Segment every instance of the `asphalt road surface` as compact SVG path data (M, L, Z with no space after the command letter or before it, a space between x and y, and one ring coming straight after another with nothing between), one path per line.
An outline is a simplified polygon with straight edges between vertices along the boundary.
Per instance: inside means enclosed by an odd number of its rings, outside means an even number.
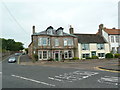
M23 65L19 65L16 63L9 63L7 62L8 58L2 62L2 72L0 72L0 76L2 73L2 88L118 88L119 84L118 83L118 73L109 72L105 71L93 70L82 69L66 68L42 66Z

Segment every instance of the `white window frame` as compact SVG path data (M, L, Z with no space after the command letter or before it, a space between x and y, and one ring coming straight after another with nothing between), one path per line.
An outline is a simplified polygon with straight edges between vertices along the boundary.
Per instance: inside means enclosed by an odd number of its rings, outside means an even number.
M73 44L73 39L69 38L68 38L67 42L68 46L72 46Z
M42 51L39 51L38 55L39 53L38 57L39 55L39 60L43 59L42 58ZM41 57L40 59L40 55L41 53Z
M88 54L90 58L90 53L84 53L82 54L82 58L86 58L87 58L87 54ZM84 57L83 56L84 54L86 56Z
M111 36L111 42L114 43L114 36Z
M73 51L71 50L68 50L64 51L64 58L67 59L72 59L73 57ZM71 51L71 57L69 57L69 53L67 52ZM67 53L67 58L65 54Z
M50 38L46 37L39 37L38 40L38 46L45 46L49 45L50 47ZM46 42L43 41L44 39L45 41ZM44 43L43 44L43 42L44 42Z
M67 38L64 38L64 46L67 46Z
M83 50L89 50L89 44L81 44L82 51ZM87 49L86 47L87 45Z
M105 49L105 48L104 44L100 44L97 44L97 48L98 50L102 50ZM103 45L103 49L102 46L102 45Z
M115 37L116 39L117 44L119 41L119 36L117 34Z
M55 46L59 46L59 39L57 37L55 40Z
M101 58L105 57L105 53L98 53L98 57L102 57ZM101 55L104 54L104 56ZM100 55L99 56L99 54L100 54Z

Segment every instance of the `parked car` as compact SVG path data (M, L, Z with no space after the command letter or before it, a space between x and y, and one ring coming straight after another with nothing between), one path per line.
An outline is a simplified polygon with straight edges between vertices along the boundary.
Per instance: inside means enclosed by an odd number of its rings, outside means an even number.
M15 53L15 57L16 56L22 55L22 53Z
M8 63L12 63L16 62L16 58L15 57L11 57L8 59Z

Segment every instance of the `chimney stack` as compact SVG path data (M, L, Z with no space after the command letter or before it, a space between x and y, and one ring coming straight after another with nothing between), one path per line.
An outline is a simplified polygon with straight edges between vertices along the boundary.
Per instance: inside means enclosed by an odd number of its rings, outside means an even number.
M102 30L104 29L104 25L102 24L100 24L99 27L98 31L100 36L101 34L102 36Z
M112 29L116 29L114 26Z
M70 34L74 34L74 27L73 29L71 25L70 24L69 32Z
M33 31L33 35L35 32L35 26L32 27Z

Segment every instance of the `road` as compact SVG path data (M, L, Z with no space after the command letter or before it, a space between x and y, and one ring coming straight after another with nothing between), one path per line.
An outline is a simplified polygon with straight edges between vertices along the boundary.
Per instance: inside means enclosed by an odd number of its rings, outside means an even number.
M52 67L48 66L42 66L24 65L19 65L16 63L9 63L7 62L8 58L2 62L2 88L118 88L118 73L109 72L97 70L80 69L68 68Z

